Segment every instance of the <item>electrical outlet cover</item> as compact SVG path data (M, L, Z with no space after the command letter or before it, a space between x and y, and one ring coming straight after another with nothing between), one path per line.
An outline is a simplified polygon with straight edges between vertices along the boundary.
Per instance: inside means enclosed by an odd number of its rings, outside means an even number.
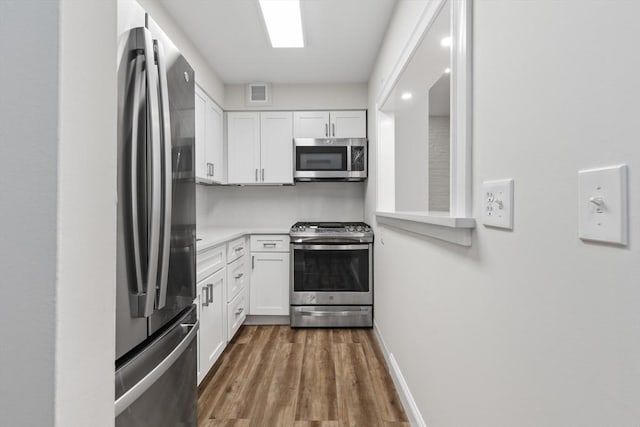
M501 180L484 181L482 188L482 223L486 226L508 229L513 229L513 200L514 179L505 179Z

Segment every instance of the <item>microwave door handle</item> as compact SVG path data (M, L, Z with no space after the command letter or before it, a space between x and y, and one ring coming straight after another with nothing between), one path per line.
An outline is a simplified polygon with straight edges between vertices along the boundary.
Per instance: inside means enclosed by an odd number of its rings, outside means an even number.
M161 145L158 91L158 78L152 38L149 30L142 28L145 56L145 66L147 81L147 106L149 118L150 149L151 169L150 181L151 201L148 211L150 215L149 225L150 224L146 295L144 303L144 317L149 317L154 310L159 259L161 223L161 156L160 149Z
M131 230L132 230L133 261L135 273L135 297L144 296L140 242L139 216L138 207L138 157L140 102L140 93L144 86L144 82L142 74L142 67L144 56L140 51L136 56L135 63L133 96L130 139L130 183L129 194ZM134 300L131 311L133 316L139 316L139 302Z
M347 148L347 172L351 172L352 170L352 146L348 145L350 146L345 147Z
M162 173L164 178L163 185L164 190L162 194L164 203L163 212L164 214L162 232L162 246L160 264L160 283L159 292L157 300L157 308L160 309L166 305L166 301L168 281L168 268L169 264L172 211L172 155L170 111L168 93L167 72L164 52L162 46L154 39L154 44L157 54L157 62L160 93L160 104L162 131L162 151L163 163Z

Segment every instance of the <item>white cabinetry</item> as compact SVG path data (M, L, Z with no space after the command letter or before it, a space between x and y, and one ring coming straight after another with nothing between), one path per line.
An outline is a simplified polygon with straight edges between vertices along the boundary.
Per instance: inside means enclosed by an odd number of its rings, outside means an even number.
M228 184L291 184L293 180L293 117L291 112L229 112L227 116Z
M250 315L289 315L289 237L272 235L252 235L251 240L251 255L252 259L251 266L250 295Z
M195 115L196 131L195 136L196 158L196 176L197 182L206 183L224 183L225 177L225 168L223 144L223 113L219 106L201 89L197 85L195 88Z
M226 346L226 300L225 296L226 290L226 269L222 268L215 273L207 277L197 284L197 296L198 312L200 323L200 328L198 332L198 384L205 377L209 370L220 355Z
M326 138L330 137L341 138L362 138L366 137L366 111L362 110L356 110L352 111L313 111L293 112L294 128L294 138Z
M227 299L226 303L227 327L227 340L230 341L243 323L248 313L248 300L247 295L249 279L249 270L247 249L248 245L246 236L228 243L228 257L229 263L227 267Z

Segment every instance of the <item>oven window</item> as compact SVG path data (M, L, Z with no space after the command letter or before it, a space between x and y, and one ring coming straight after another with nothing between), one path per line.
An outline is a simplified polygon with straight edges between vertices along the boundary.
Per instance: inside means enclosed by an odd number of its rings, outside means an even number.
M296 149L296 171L347 171L347 147L324 147L298 146Z
M294 292L369 292L369 254L367 249L351 250L322 250L294 249Z

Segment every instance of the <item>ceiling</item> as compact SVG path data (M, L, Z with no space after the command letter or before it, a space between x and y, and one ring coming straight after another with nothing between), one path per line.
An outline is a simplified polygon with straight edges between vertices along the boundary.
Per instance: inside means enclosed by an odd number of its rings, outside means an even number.
M275 49L271 47L257 0L158 0L165 8L224 82L230 84L257 82L280 83L360 83L368 81L389 22L396 0L301 0L301 9L305 46L301 49Z

